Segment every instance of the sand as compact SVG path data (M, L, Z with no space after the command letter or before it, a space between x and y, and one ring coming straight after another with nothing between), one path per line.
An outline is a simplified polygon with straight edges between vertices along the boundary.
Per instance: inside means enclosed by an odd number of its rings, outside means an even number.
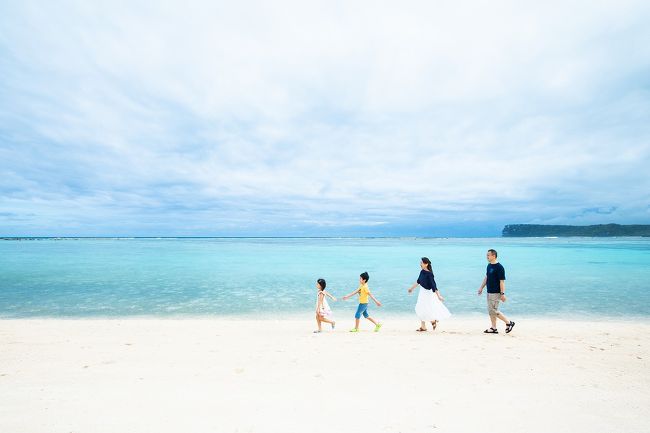
M311 334L315 326L310 320L263 320L249 321L233 319L0 320L0 433L37 432L420 432L650 432L650 321L560 322L547 319L520 318L512 334L482 335L487 319L453 317L434 332L416 333L417 321L403 318L384 320L384 327L378 334L366 323L359 334L348 333L352 320L340 318L336 331Z

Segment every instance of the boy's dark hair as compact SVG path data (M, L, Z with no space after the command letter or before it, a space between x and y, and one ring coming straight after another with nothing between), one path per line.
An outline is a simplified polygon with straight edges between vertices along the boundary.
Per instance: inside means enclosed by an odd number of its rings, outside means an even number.
M493 249L489 249L488 252L492 254L492 256L493 254L495 258L498 257L497 251Z
M360 277L366 282L368 282L369 278L369 274L366 272L364 272L360 274Z
M317 282L320 286L322 291L323 290L326 288L326 282L325 280L321 278L322 279L318 279Z

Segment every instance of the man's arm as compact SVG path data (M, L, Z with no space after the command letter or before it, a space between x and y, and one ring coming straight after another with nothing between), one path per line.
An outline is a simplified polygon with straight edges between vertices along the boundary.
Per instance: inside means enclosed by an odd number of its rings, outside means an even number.
M478 290L478 294L481 295L484 287L486 286L487 282L487 275L486 278L485 276L481 285Z
M506 301L505 290L505 280L500 280L500 291L501 295L500 297L501 301L505 302Z

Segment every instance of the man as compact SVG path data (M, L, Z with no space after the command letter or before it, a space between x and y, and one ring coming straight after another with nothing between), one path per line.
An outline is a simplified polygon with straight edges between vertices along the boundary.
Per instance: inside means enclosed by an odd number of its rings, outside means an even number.
M510 333L516 323L507 319L499 310L499 302L506 302L505 289L505 269L497 260L497 251L490 248L487 252L487 259L489 263L487 266L486 275L478 291L479 296L482 294L483 288L487 286L487 297L488 311L491 322L491 328L485 330L484 333L495 334L499 333L496 327L496 319L498 318L506 324L506 333Z

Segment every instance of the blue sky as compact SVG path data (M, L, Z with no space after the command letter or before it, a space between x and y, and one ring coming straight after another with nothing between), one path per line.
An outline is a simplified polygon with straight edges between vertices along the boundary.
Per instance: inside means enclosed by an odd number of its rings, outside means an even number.
M499 235L504 223L588 224L592 223L650 223L650 3L642 1L580 2L385 2L193 2L61 2L0 0L0 235L261 236Z

